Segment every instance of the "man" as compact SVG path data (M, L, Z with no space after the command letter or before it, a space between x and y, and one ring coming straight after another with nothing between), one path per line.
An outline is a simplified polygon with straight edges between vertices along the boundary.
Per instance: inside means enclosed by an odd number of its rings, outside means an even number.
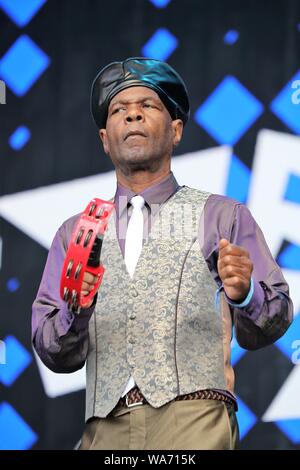
M281 337L291 323L293 309L288 287L278 266L272 257L260 229L246 207L233 199L179 185L169 167L174 146L179 144L189 113L189 102L186 88L180 76L167 63L143 58L131 58L121 62L114 62L99 72L92 86L91 105L93 114L105 152L112 160L116 169L117 189L114 199L116 210L109 222L102 246L101 259L106 271L98 293L86 308L76 316L59 297L59 282L66 251L78 216L70 218L59 229L52 244L38 294L33 306L33 344L44 363L55 372L72 372L82 367L87 359L86 425L80 449L235 449L238 442L238 429L235 415L234 376L230 363L230 344L233 324L239 345L247 349L257 349L272 343ZM83 293L88 294L96 280L87 271L84 276Z

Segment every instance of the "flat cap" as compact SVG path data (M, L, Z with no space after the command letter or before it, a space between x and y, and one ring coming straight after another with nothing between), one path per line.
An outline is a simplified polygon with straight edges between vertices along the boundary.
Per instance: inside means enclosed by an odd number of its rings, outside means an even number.
M160 60L138 57L134 57L118 62L113 62L105 67L98 73L93 82L91 92L91 112L94 120L98 128L105 128L109 103L114 96L121 91L127 88L135 86L145 86L155 91L159 96L171 115L172 119L181 119L185 125L189 117L189 100L186 87L180 75L168 64Z

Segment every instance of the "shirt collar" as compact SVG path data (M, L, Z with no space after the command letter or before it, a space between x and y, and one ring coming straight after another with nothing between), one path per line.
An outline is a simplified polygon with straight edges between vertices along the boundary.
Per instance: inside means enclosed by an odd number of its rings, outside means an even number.
M150 209L152 205L157 206L161 205L179 189L179 185L177 181L172 172L170 172L163 180L147 188L139 194L145 199L145 202L149 205ZM137 195L136 193L118 183L117 188L114 199L117 215L118 213L120 217L133 196ZM151 215L155 215L154 213Z

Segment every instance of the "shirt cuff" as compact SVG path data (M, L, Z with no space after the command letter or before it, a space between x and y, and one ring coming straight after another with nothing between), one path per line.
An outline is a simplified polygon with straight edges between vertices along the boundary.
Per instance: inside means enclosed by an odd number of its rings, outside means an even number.
M63 304L59 311L58 316L59 316L60 336L64 336L66 334L70 331L77 333L84 330L88 327L89 321L94 311L97 299L97 296L95 296L93 303L90 308L80 308L80 312L77 314L69 310L67 304L63 302Z
M234 308L238 308L243 316L251 317L253 321L257 320L262 310L265 298L264 295L264 291L260 283L251 277L251 283L253 286L253 291L251 295L251 286L250 284L250 289L246 299L240 304L238 304L229 299L224 291L225 300ZM220 293L224 288L223 284L216 290L215 305L217 309L219 309L220 299ZM245 306L241 306L246 303L246 300L249 300Z
M248 303L245 307L241 307L241 304L237 304L231 303L230 299L228 299L224 291L224 294L227 301L234 308L239 309L241 315L247 317L252 319L250 320L256 321L259 317L263 309L264 302L265 300L265 296L264 291L260 283L253 279L253 291L252 296Z

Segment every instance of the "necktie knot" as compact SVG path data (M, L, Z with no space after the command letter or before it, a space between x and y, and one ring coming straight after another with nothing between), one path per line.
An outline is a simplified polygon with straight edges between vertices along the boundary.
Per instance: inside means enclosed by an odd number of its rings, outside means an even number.
M132 197L130 202L132 205L134 209L142 209L145 203L145 201L143 197L139 195Z

